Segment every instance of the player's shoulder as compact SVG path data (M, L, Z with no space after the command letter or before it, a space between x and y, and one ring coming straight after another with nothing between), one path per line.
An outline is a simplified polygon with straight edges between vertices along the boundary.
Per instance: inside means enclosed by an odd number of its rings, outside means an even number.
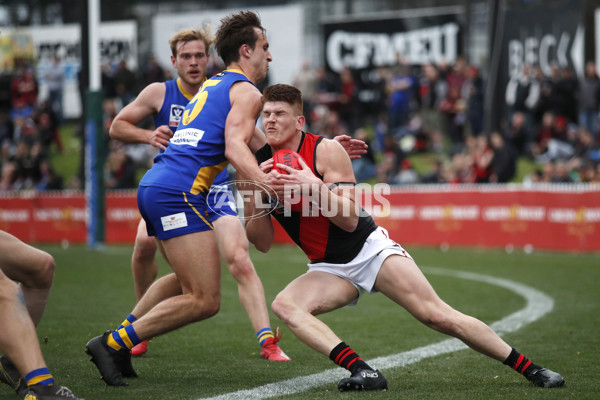
M166 92L166 86L164 82L155 82L146 86L139 94L136 98L134 102L140 106L144 106L153 108L158 110L161 108Z
M317 162L317 169L322 176L328 176L328 172L339 172L340 168L346 164L345 162L348 156L342 145L335 140L323 137L317 144L315 153Z
M315 141L317 147L317 151L326 153L337 152L340 150L345 151L340 143L333 139L328 138L323 136L315 135L317 136Z
M261 99L262 95L259 89L253 84L249 81L239 81L234 83L231 87L230 92L230 98L232 105L236 103L244 105L258 104L262 105Z
M144 93L151 94L151 95L164 94L166 91L166 82L153 82L146 86L140 93L140 95Z

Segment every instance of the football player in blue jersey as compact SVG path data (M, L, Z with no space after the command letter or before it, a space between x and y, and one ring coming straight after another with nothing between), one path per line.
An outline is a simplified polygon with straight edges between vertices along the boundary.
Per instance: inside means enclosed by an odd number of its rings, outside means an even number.
M272 58L265 32L257 15L247 10L224 18L216 36L215 45L228 70L206 81L201 89L187 105L178 128L164 151L156 156L152 167L141 180L138 192L138 205L150 236L157 236L159 247L174 272L157 280L148 290L119 328L91 339L85 348L107 384L117 386L127 385L122 377L137 376L131 364L131 349L143 341L215 315L220 307L220 267L218 246L206 199L216 176L225 169L229 161L245 176L259 184L270 186L274 178L262 172L256 163L249 145L257 132L256 121L262 107L260 90L254 85L265 78Z
M171 38L169 42L172 53L171 61L177 72L179 78L162 83L153 83L147 86L132 103L121 110L111 125L110 134L111 138L130 143L147 143L161 150L165 150L178 125L186 105L205 80L205 73L208 62L208 51L211 41L209 33L195 29L183 29ZM215 233L222 258L238 283L240 299L248 314L261 348L261 356L269 360L282 361L290 360L281 350L277 344L278 338L271 329L262 284L249 258L247 240L241 222L235 217L236 211L231 206L229 201L220 201L233 197L225 182L229 179L226 169L215 178L208 199L210 206L209 216L215 228ZM148 236L145 221L141 218L138 228L132 258L132 268L136 297L138 302L156 277L158 267L155 258L157 246L154 238ZM365 152L365 143L345 135L335 137L344 147L351 157L358 158ZM150 116L154 117L155 130L139 128L138 123ZM132 349L132 355L143 355L147 350L149 342L143 341ZM255 139L258 145L264 142L263 134L257 130Z
M121 110L111 125L110 138L129 143L146 143L164 151L178 126L185 107L206 80L206 71L209 60L209 49L212 39L208 31L190 28L181 30L169 40L171 51L171 61L179 77L170 81L153 83L147 86L134 101ZM263 287L248 254L248 243L243 226L230 202L221 200L233 197L227 185L229 178L227 170L223 170L215 179L211 188L208 220L212 223L221 257L238 284L240 300L248 315L261 349L260 356L271 361L287 361L291 359L277 346L279 338L271 328ZM155 257L157 249L155 238L148 236L144 219L140 219L131 260L136 298L138 302L155 279L158 269ZM147 350L149 341L145 340L131 349L132 355L143 355ZM141 128L137 125L151 115L154 119L155 130Z

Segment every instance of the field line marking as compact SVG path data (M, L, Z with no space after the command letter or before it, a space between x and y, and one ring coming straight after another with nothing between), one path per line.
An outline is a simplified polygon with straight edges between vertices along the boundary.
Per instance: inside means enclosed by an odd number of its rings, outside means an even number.
M464 271L456 271L433 267L422 267L423 272L482 282L505 288L526 299L526 307L498 321L492 323L488 325L501 336L507 333L516 331L522 327L540 318L552 310L554 306L554 300L545 294L529 286L506 279ZM302 376L261 386L251 389L234 392L203 399L204 400L235 400L264 399L303 392L314 387L332 383L337 381L347 376L347 370L337 367L310 375ZM381 370L405 366L415 363L427 358L449 353L468 348L458 339L452 338L441 342L417 348L404 352L368 360L369 365Z

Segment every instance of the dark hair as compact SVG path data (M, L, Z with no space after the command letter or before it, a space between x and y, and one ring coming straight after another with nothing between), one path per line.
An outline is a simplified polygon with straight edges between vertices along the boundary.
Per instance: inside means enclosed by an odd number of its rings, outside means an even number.
M221 19L221 24L216 33L214 44L219 55L227 66L232 62L239 61L239 50L242 45L247 44L254 49L258 36L253 28L257 28L264 32L266 31L261 25L261 21L257 14L251 11L242 11L228 16Z
M267 102L285 102L295 107L297 107L299 115L302 115L303 109L302 94L300 90L293 86L285 84L275 84L268 87L264 89L263 94L261 99L263 105Z

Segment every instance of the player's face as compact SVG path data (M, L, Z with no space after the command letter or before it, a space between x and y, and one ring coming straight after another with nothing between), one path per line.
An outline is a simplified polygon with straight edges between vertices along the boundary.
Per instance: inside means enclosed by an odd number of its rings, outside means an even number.
M266 77L269 67L268 63L272 61L272 56L269 50L269 44L263 32L258 28L254 28L258 36L255 46L251 55L250 60L252 64L255 68L256 74L256 83L263 81Z
M285 102L275 101L277 102L266 102L263 107L262 116L262 120L263 128L267 138L269 145L276 147L282 147L287 143L294 140L298 132L304 127L304 117L298 113L297 108Z
M204 42L200 40L196 40L177 44L177 57L172 59L174 67L176 68L178 76L185 82L190 85L198 88L204 82L206 75L206 71L208 63L208 54Z

